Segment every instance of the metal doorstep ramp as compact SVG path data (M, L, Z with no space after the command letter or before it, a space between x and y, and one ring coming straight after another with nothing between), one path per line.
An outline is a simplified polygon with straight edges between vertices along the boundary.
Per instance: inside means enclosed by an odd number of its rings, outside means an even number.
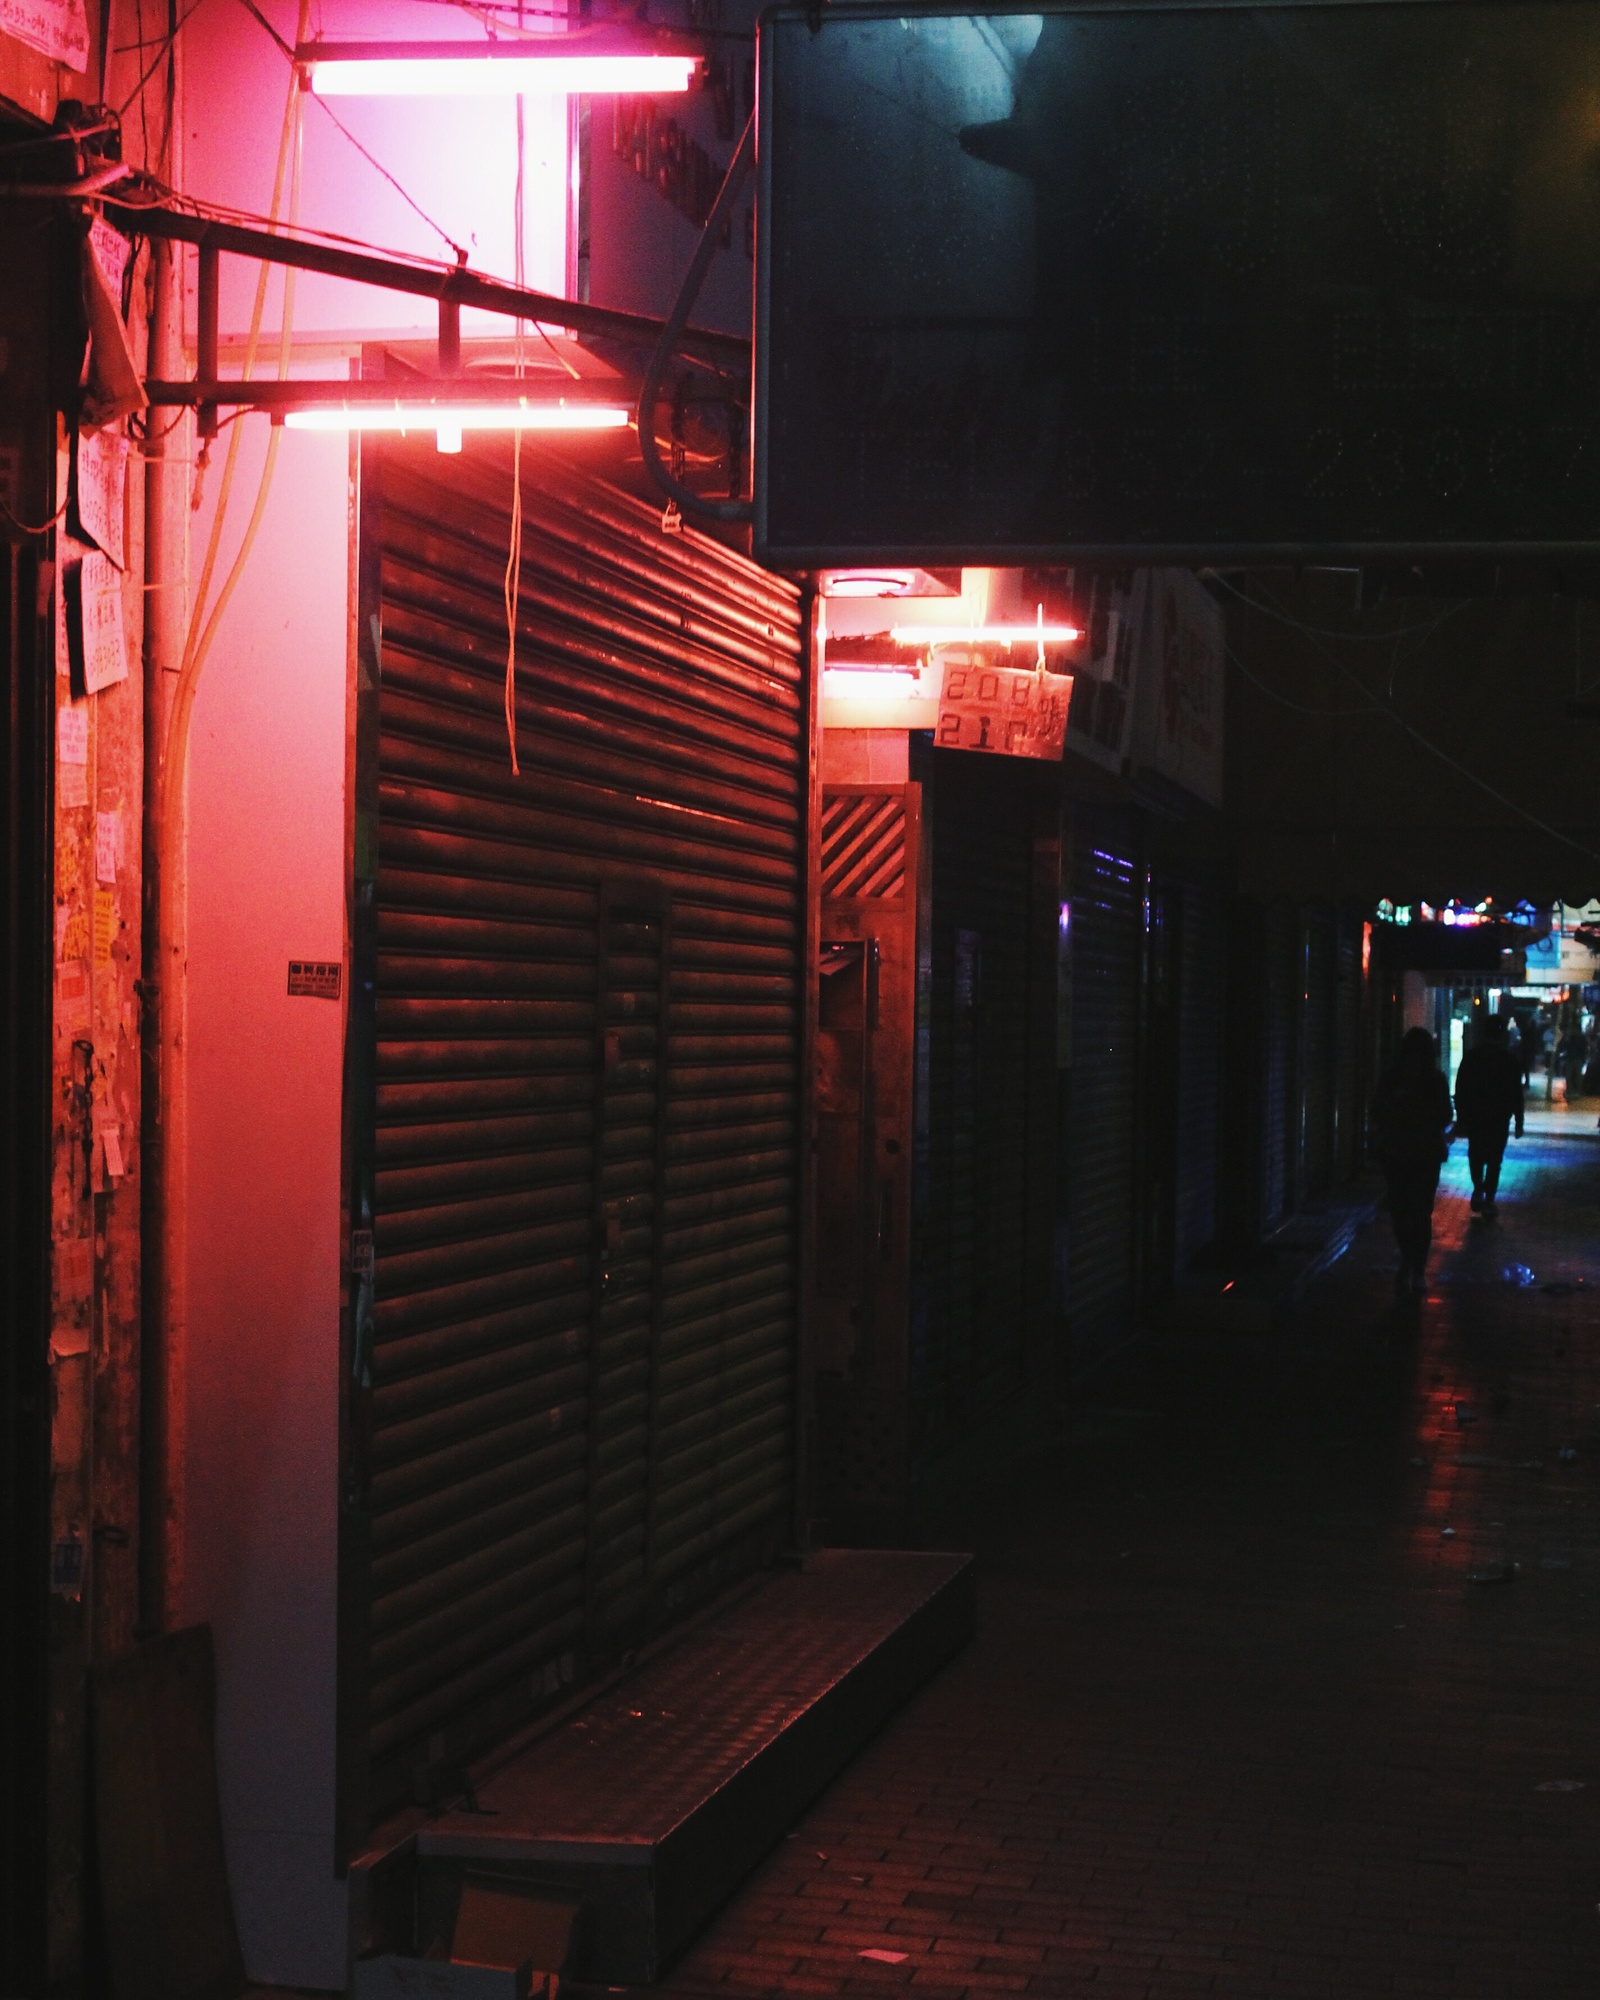
M973 1634L975 1612L973 1563L966 1555L828 1549L807 1558L805 1570L783 1572L652 1659L548 1736L522 1750L478 1787L476 1812L451 1810L351 1868L353 1949L417 1950L449 1922L464 1874L491 1870L583 1905L574 1975L594 1983L649 1983L676 1956L880 1725Z

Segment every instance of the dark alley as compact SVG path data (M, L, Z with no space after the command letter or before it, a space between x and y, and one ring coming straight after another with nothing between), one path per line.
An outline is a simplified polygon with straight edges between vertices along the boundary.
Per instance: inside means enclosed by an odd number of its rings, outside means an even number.
M1591 1111L1554 1107L1510 1150L1498 1225L1472 1225L1460 1142L1445 1172L1429 1296L1414 1315L1390 1302L1394 1249L1379 1215L1273 1338L1229 1346L1176 1339L1107 1405L1082 1412L1070 1445L997 1487L948 1534L981 1551L979 1637L838 1782L678 1970L674 1991L1144 1996L1439 1996L1441 2000L1546 2000L1592 1993L1600 1891L1600 1719L1592 1699L1600 1660L1600 1140Z
M1047 0L984 12L834 0L0 0L0 2000L979 2000L1600 2000L1600 0Z

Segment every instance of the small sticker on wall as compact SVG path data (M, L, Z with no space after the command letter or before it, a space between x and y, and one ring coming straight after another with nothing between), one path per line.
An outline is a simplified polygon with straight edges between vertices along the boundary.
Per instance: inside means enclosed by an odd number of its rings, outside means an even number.
M289 960L287 990L289 997L307 997L338 1001L341 992L342 964L338 961Z

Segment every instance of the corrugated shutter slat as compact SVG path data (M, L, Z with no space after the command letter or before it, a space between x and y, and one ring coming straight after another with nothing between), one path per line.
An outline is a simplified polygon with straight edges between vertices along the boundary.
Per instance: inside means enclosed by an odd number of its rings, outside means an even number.
M754 1525L786 1526L791 1484L807 689L799 593L693 532L663 538L656 515L552 456L524 469L517 710L520 778L509 771L503 700L510 446L483 446L454 457L387 442L364 465L380 602L376 1040L376 1268L370 1425L370 1808L377 1814L410 1796L414 1767L459 1764L553 1696L572 1672L601 1661L748 1544Z

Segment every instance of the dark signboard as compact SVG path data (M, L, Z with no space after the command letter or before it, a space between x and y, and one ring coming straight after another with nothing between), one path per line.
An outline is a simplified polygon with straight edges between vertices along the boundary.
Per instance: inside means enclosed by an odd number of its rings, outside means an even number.
M757 549L776 564L1084 558L1167 561L1344 555L1593 554L1600 545L1600 7L1587 0L1360 0L1360 4L1062 7L1041 13L907 14L833 0L824 8L778 7L761 24L756 470Z

